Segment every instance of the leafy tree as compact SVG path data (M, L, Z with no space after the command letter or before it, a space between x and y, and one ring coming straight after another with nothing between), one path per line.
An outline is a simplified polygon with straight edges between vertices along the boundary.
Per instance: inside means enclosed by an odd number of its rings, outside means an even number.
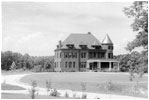
M137 34L135 39L131 42L129 42L126 48L127 50L132 51L134 48L139 47L143 47L146 52L148 49L148 2L146 1L135 1L132 6L128 7L129 8L124 8L124 13L130 18L134 18L134 22L131 25L133 29L133 31L137 32L139 34Z
M54 63L54 57L52 56L45 56L41 57L33 56L35 57L28 55L30 54L21 55L20 53L8 51L4 51L6 52L1 52L1 68L2 70L6 70L8 71L14 69L20 69L18 68L26 70L26 69L30 70L35 68L33 67L36 66L41 65L37 68L35 69L38 69L40 71L53 71L54 65L53 67Z
M10 67L10 70L15 70L17 67L14 61Z
M136 48L137 47L143 47L143 50L141 56L140 54L138 59L137 57L136 59L135 54L131 54L132 57L131 58L130 62L129 62L132 68L133 69L139 73L146 72L147 72L148 66L147 68L148 64L148 56L147 58L148 54L148 1L135 1L132 6L128 7L129 8L124 8L124 13L130 18L134 18L134 22L131 25L132 28L134 32L138 33L137 34L135 39L127 44L126 50L130 51L130 52ZM135 68L134 66L135 64Z

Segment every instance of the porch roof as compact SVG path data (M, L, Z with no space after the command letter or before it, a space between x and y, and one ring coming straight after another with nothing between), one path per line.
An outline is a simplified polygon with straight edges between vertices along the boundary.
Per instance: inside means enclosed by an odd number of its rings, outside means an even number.
M88 59L87 62L120 62L118 60L112 59Z

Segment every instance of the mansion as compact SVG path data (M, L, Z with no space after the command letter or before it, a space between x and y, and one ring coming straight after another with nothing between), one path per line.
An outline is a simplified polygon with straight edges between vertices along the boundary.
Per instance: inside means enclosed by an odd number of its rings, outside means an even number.
M117 60L113 59L113 51L114 47L112 42L109 36L107 34L105 37L102 42L102 43L90 32L89 32L85 34L70 34L63 42L59 41L59 42L56 49L55 50L55 66L54 70L57 71L67 72L86 71L106 71L119 70L119 63Z

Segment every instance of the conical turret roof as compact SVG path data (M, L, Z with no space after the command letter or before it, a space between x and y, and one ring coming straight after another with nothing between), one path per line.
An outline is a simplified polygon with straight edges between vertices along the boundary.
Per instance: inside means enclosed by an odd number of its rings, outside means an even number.
M103 44L113 44L109 36L108 37L108 33L103 40L102 43Z

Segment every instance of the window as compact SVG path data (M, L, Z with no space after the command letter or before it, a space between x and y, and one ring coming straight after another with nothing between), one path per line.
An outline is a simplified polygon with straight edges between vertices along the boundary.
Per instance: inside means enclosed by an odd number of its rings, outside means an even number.
M84 52L81 53L81 58L86 58L86 53Z
M68 58L71 58L71 53L69 52L68 54Z
M56 61L55 63L55 69L56 67Z
M104 58L104 55L106 54L102 53L101 54L101 58Z
M108 58L113 58L113 53L108 53Z
M69 49L73 49L74 47L74 45L72 44L67 44L67 46Z
M75 58L77 58L77 53L75 53Z
M67 62L65 62L65 66L67 69Z
M58 66L58 61L56 66L57 68Z
M64 58L68 58L68 53L66 51L64 54Z
M96 52L92 53L95 55L93 56L95 59L96 55Z
M73 62L73 68L75 68L75 62Z
M57 54L57 59L58 57L58 52Z
M80 45L81 49L86 49L87 47L87 45Z
M81 62L80 66L81 64L81 68L86 68L86 62Z
M63 53L60 53L60 59L62 54Z
M72 66L72 62L69 62L69 68L73 67Z
M108 50L109 49L113 50L113 46L108 46Z

